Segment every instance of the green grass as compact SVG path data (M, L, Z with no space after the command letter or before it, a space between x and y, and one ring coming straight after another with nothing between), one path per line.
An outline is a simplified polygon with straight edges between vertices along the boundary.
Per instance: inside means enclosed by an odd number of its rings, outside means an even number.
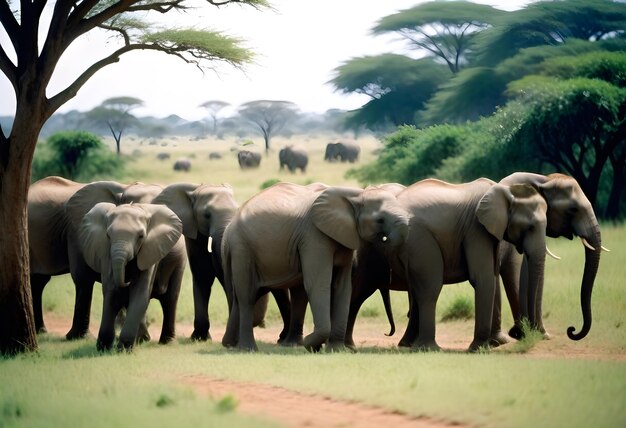
M603 244L613 252L603 254L593 296L594 323L588 337L579 342L570 342L564 334L569 325L582 325L579 299L584 253L579 241L550 240L549 248L563 260L547 259L544 301L544 323L554 339L507 345L497 350L474 354L460 352L414 353L394 347L365 347L357 353L309 354L302 348L286 349L261 341L256 355L225 350L214 332L214 343L193 343L181 333L175 342L164 347L152 342L138 346L132 354L97 353L94 337L71 343L56 335L40 335L38 352L0 360L0 427L131 426L273 426L264 419L245 416L239 411L238 398L229 394L209 399L185 383L186 378L197 376L270 384L302 392L367 403L416 416L485 427L523 427L532 426L605 427L626 426L626 360L626 302L623 283L626 276L626 227L618 225L603 225ZM180 138L162 145L122 146L125 151L140 150L128 180L167 183L175 181L231 183L240 204L259 190L261 183L275 177L304 184L318 180L330 184L357 184L341 178L350 165L322 163L324 139L310 140L312 156L307 174L278 173L277 153L282 141L275 141L275 160L264 159L260 170L240 172L234 156L228 150L229 142L185 144ZM55 277L44 291L45 317L71 318L75 292L69 276ZM360 328L373 328L382 335L388 328L382 301L377 293L365 302L355 327L355 340L358 344ZM468 283L444 286L438 302L437 320L457 301L473 302L473 290ZM186 270L176 318L180 326L193 323L192 277ZM211 298L210 312L213 329L225 326L227 314L224 292L216 281ZM196 154L191 173L173 173L171 164L156 162L156 152L172 149L172 163L178 155ZM408 305L406 292L391 292L391 300L399 336L406 326ZM473 319L438 323L438 335L450 331L459 332L471 342ZM99 323L102 301L100 285L96 285L92 310L92 334ZM266 320L269 326L280 325L280 314L271 298ZM158 302L152 302L147 316L156 326L162 321ZM225 158L209 162L208 152L221 146ZM506 330L513 322L505 301L503 309L503 326ZM308 316L305 329L310 332L312 322ZM372 157L368 148L363 157Z
M474 315L474 310L473 301L471 297L466 295L462 295L456 297L450 305L446 307L441 318L442 321L461 320L471 319Z

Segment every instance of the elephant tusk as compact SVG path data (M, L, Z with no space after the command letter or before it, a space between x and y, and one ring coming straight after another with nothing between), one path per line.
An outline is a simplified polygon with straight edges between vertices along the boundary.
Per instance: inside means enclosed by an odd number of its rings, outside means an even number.
M547 246L546 247L546 252L548 255L556 260L561 260L561 257L558 256L551 252Z
M601 246L601 250L605 251L606 252L611 252L611 250L603 246Z
M208 239L207 249L209 253L212 253L212 238L210 235Z
M596 249L588 243L586 239L583 237L581 237L581 240L584 246L592 251L596 251Z
M384 236L381 238L382 242L386 242L388 239L388 237L386 236Z

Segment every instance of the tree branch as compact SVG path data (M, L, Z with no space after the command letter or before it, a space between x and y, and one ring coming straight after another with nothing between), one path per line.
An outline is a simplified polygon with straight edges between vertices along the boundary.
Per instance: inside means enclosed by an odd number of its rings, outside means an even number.
M18 79L17 78L17 67L13 63L6 53L4 49L0 45L0 69L7 77L13 86L14 90L17 90Z
M7 33L14 47L17 48L16 46L19 33L19 25L14 15L9 6L9 1L4 1L0 3L0 22Z

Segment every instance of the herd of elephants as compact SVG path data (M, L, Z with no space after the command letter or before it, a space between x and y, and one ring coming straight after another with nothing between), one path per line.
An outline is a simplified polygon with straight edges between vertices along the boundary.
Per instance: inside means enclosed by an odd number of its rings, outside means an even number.
M159 343L167 343L175 338L176 309L184 271L189 264L193 281L194 321L193 340L210 340L208 305L215 278L223 285L230 308L222 345L247 350L257 349L252 328L264 318L269 293L275 298L285 325L277 341L283 345L302 345L309 351L355 348L353 329L360 306L378 289L394 331L388 290L408 290L409 321L399 345L421 350L439 350L435 336L435 307L443 284L469 281L475 291L475 327L470 352L523 337L522 319L548 336L542 321L542 300L546 253L546 237L580 237L585 249L585 263L581 285L582 328L569 327L566 334L575 341L586 336L591 328L591 296L602 249L600 228L591 204L574 178L562 174L542 175L519 171L497 182L482 178L469 183L453 184L430 178L407 186L389 183L364 188L308 184L279 183L263 190L238 207L231 186L181 183L166 186L100 181L84 184L57 177L47 177L31 185L28 198L31 280L36 329L45 332L41 295L51 276L70 273L75 286L76 295L72 325L66 337L72 339L87 336L94 282L102 282L103 308L96 348L106 350L114 347L116 318L126 310L116 347L129 350L138 342L149 338L144 316L151 298L159 299L164 316ZM515 324L506 334L502 331L500 281L504 286ZM286 168L306 168L296 151L284 157ZM313 319L313 331L304 337L303 326L307 304Z

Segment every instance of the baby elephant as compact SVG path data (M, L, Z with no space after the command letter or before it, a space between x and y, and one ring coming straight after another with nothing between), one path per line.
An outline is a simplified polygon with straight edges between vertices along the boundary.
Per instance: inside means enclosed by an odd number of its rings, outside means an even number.
M117 205L105 202L97 203L84 217L77 233L86 263L95 271L101 274L103 289L103 307L101 324L97 341L98 350L111 349L114 339L114 325L116 316L122 307L128 302L127 315L119 337L118 349L131 349L135 342L140 324L144 318L151 296L170 292L175 306L178 296L179 289L167 290L169 282L155 276L159 265L172 250L182 234L182 224L178 217L166 206L140 203ZM167 275L166 271L158 274Z

